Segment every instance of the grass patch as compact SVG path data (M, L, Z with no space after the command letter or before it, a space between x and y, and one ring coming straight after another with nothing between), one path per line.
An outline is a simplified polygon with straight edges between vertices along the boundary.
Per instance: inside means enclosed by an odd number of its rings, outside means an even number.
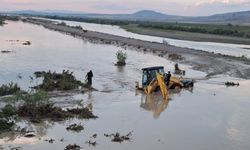
M3 108L0 110L0 134L3 131L10 131L13 126L14 126L14 122L11 119L11 117L15 115L16 113L16 109L12 106L8 104L9 105L7 105Z
M37 91L32 93L24 94L18 94L12 97L13 101L19 101L23 104L19 106L15 106L15 104L8 104L3 108L0 111L0 131L3 131L11 128L14 124L11 120L18 117L27 119L34 123L38 123L45 119L48 119L54 121L62 121L69 118L77 117L83 119L89 119L94 118L92 119L98 118L87 108L79 108L63 110L63 109L59 107L55 107L54 105L49 99L46 92L42 91Z
M249 27L245 26L231 25L233 24L223 25L219 25L205 24L201 24L183 23L138 23L138 27L142 28L157 29L177 31L191 32L198 33L213 34L218 35L233 36L237 37L250 38L250 31Z
M14 123L7 120L1 119L0 120L0 132L6 131L10 131L11 129L14 125Z
M58 73L54 72L52 73L51 71L45 72L36 72L34 73L37 79L38 78L43 78L43 80L42 84L39 85L34 87L36 89L38 89L46 91L62 90L64 91L76 89L81 86L85 86L81 81L77 80L76 79L73 75L73 72L69 72L69 70L65 71L64 69L62 73Z
M16 94L16 93L21 91L20 87L15 83L16 84L12 83L8 83L10 84L5 84L0 86L0 96L3 96Z

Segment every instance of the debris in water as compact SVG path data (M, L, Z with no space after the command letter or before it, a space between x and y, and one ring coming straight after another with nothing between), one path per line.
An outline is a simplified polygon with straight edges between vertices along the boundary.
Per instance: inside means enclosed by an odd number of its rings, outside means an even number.
M31 138L31 137L35 137L36 136L34 131L27 131L24 135L24 137Z
M67 113L68 112L73 115L77 115L79 118L86 119L94 119L99 118L93 114L92 111L91 112L89 108L76 108L74 109L67 109Z
M65 150L80 150L82 148L80 146L75 144L74 145L68 144L70 145L66 146Z
M31 45L31 42L29 41L25 41L25 42L21 44L25 45Z
M22 150L22 148L20 147L14 147L9 150ZM1 147L0 149L1 150Z
M238 86L241 85L237 82L238 83L230 82L226 82L225 85L228 86Z
M104 132L104 136L107 137L111 137L113 135L105 134Z
M184 59L181 55L174 53L170 54L169 53L168 58L171 60L175 60L173 61L178 60L183 60Z
M50 140L46 139L45 141L51 143L51 144L54 143L55 139L48 139Z
M11 53L13 51L3 50L1 51L0 52L3 53Z
M79 132L83 130L84 130L84 129L83 125L79 124L73 124L69 125L66 129L67 130L76 131L74 132Z
M120 143L124 141L128 141L132 138L129 137L131 136L133 131L129 132L128 134L124 135L120 135L120 133L118 133L118 132L114 134L109 134L111 135L107 134L104 134L105 137L113 137L112 141L115 142L120 142Z
M95 134L91 136L93 137L91 138L96 138L97 136L97 134Z
M85 143L89 144L89 146L94 146L95 147L97 143L96 141L93 142L90 140Z
M96 146L97 142L95 141L91 141L91 139L90 140L85 142L86 143L90 145L88 146ZM96 138L97 138L97 134L94 134L89 138L92 138L92 140Z

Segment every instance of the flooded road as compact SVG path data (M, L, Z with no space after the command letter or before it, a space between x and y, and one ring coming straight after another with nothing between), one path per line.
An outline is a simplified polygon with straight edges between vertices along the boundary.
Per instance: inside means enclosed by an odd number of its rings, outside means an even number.
M72 26L76 26L80 25L82 28L87 30L100 32L109 34L132 38L139 39L147 41L159 42L162 43L163 39L169 43L171 45L199 50L203 50L205 51L219 53L234 56L239 57L243 55L250 58L250 45L238 44L219 43L211 42L199 42L191 41L181 40L151 36L138 34L126 31L126 30L119 27L120 26L105 25L90 23L79 22L69 21L60 20L59 22L64 22L68 25ZM57 21L58 23L58 20L54 20L52 21ZM53 19L48 19L51 20Z
M135 91L135 81L141 81L141 68L151 66L156 66L163 65L166 71L168 70L173 71L173 67L174 63L151 54L147 54L127 49L128 58L126 67L121 68L117 68L114 64L116 60L115 54L119 48L111 45L107 45L95 44L60 33L48 30L36 25L27 24L20 22L9 22L4 27L0 27L0 50L8 50L12 53L0 53L0 84L12 82L17 82L24 90L38 82L30 78L35 71L51 70L61 72L63 69L73 71L77 79L83 80L87 72L92 69L94 73L93 85L98 91L89 92L69 97L64 101L63 97L55 100L56 104L62 106L74 106L78 104L71 101L77 101L83 105L87 105L91 104L93 111L99 118L95 120L86 120L74 119L61 122L50 122L46 121L41 124L33 125L24 120L18 122L22 126L27 126L33 129L37 132L37 136L33 138L26 138L9 134L0 134L0 144L4 149L8 149L19 146L26 150L63 149L69 144L77 144L86 149L101 149L105 150L116 149L124 150L131 149L142 149L146 150L157 149L168 149L173 150L186 149L203 150L218 149L241 150L250 148L250 131L248 128L250 125L250 109L249 93L250 81L246 80L236 79L221 75L208 80L203 80L207 74L202 72L191 70L192 67L180 64L180 67L186 70L188 78L202 79L195 83L194 89L172 92L170 101L162 101L160 93L148 96ZM119 132L124 135L128 133L133 130L131 141L126 141L122 143L115 143L103 135ZM81 133L76 133L68 131L64 128L73 123L82 123L84 129ZM240 87L225 87L222 82L229 81L240 81ZM98 138L94 139L97 143L96 147L91 146L85 142L90 140L92 135L96 133ZM32 41L30 46L22 45L22 41ZM55 139L54 144L44 141L47 139Z

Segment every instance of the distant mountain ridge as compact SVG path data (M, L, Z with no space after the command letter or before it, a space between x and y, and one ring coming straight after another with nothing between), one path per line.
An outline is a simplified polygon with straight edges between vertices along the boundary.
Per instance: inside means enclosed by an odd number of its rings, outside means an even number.
M13 11L8 13L15 14L37 15L61 16L70 17L94 18L105 19L123 20L138 21L143 21L164 22L187 22L208 23L236 23L234 24L249 23L250 25L250 11L235 12L229 13L210 15L212 16L193 17L189 17L173 15L169 15L162 13L150 10L144 10L140 11L130 14L102 14L88 13L65 11L55 11L51 10L47 11L41 11L26 10L22 11Z

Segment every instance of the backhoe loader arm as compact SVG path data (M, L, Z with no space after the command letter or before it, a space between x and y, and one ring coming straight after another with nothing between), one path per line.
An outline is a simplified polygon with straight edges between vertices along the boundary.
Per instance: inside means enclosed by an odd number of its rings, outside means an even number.
M163 99L168 99L169 96L168 93L166 84L165 84L163 76L159 73L156 74L156 79L153 79L150 83L145 89L145 93L147 94L151 94L157 87L160 87L161 92L163 97Z

